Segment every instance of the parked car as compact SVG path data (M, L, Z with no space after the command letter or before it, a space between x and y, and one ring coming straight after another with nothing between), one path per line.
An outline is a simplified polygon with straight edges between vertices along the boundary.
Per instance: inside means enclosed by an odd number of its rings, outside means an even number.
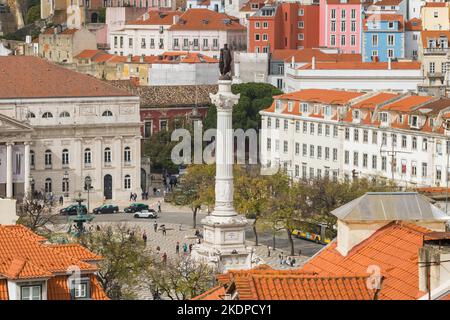
M120 212L118 206L110 204L106 204L99 207L93 209L93 213L96 214L117 213Z
M148 218L155 219L158 217L156 211L153 209L149 209L147 210L142 210L134 214L134 218Z
M149 210L149 206L145 204L139 203L133 203L124 209L125 214L126 213L133 213L138 212L144 210Z
M77 209L78 211L78 204L73 204L61 209L60 209L59 213L62 215L76 215L78 214ZM82 205L82 214L87 214L87 207L84 205Z

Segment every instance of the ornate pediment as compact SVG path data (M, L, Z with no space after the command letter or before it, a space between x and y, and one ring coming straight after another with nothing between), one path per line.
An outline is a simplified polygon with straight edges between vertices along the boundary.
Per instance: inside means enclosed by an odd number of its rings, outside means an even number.
M4 135L13 134L23 134L30 133L34 130L33 129L32 127L25 123L12 118L5 115L0 114L0 136Z

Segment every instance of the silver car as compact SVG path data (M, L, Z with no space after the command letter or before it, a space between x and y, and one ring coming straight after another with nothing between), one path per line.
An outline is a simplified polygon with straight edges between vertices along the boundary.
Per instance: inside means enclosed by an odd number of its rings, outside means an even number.
M134 218L146 218L155 219L159 216L157 216L157 212L153 209L149 209L147 210L142 210L138 212L134 213Z

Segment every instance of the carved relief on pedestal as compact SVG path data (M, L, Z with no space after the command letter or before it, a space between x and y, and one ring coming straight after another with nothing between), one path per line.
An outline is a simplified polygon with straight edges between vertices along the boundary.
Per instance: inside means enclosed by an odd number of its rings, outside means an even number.
M120 109L119 113L122 115L130 115L134 114L134 110L135 110L134 106L121 106Z

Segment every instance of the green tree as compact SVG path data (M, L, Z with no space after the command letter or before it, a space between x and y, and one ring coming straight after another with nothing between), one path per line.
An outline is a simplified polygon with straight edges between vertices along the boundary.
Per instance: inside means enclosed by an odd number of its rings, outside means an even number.
M41 12L40 11L40 4L32 6L28 9L26 16L26 24L31 24L40 19Z
M245 215L246 218L255 219L252 227L255 238L255 244L259 245L258 238L257 226L259 219L266 209L270 198L270 180L268 176L260 175L259 166L253 167L248 170L244 170L241 166L235 166L234 171L234 202L236 211L241 214Z
M269 84L263 83L245 83L243 84L236 84L232 85L232 92L235 94L241 94L238 104L233 107L233 128L239 128L246 130L251 128L256 129L260 128L261 117L258 112L268 107L272 104L274 95L282 94L282 91ZM204 122L205 129L216 128L217 122L217 111L215 106L211 106L209 109Z
M173 147L178 143L177 141L171 142L171 132L167 131L160 131L160 132L153 134L149 140L147 140L144 146L144 154L150 157L151 161L151 168L152 172L162 172L163 169L165 169L170 173L176 173L178 170L178 166L173 163L171 159L171 154Z
M137 228L130 228L125 225L117 225L113 226L105 226L98 230L85 233L79 240L82 245L97 254L104 258L99 264L99 280L108 297L114 300L125 299L132 299L136 298L136 286L140 285L142 276L153 260L142 239L139 235L141 231Z
M173 190L170 196L170 201L178 205L189 206L193 214L193 228L196 228L197 224L197 214L203 205L210 209L214 204L214 188L215 166L203 164L201 165L192 165L188 167L185 175L183 175L182 179L178 186Z
M198 261L194 261L191 257L187 256L174 259L169 259L165 262L157 260L147 268L145 283L152 293L156 292L172 300L184 300L191 299L210 289L214 284L214 270L206 264Z

